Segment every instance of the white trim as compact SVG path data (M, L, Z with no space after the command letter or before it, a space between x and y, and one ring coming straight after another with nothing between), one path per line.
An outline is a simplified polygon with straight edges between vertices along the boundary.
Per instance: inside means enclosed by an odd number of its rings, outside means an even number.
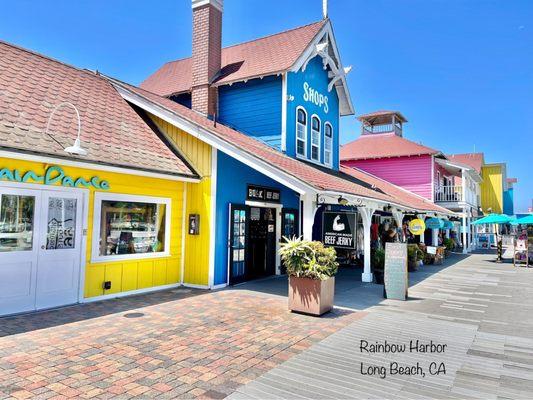
M227 282L222 284L215 285L210 289L215 290L222 289L228 286Z
M186 233L188 230L188 225L187 227L188 222L187 217L187 192L188 184L184 183L183 191L182 212L182 235L181 254L180 277L180 282L182 285L184 281L185 263L185 249Z
M318 163L321 164L321 159L320 161L321 156L322 142L321 138L322 132L322 123L320 117L316 114L312 114L310 121L309 139L310 145L310 155L309 159ZM313 131L318 132L318 145L314 146L319 148L318 149L317 153L318 155L318 159L315 159L312 157L313 153ZM318 124L319 130L317 131L313 129L313 121L315 118L318 120Z
M286 147L287 138L287 82L288 76L285 72L282 76L282 103L281 126L281 151L285 153L287 146Z
M210 222L209 254L208 287L214 287L215 263L215 253L216 221L216 209L217 187L217 149L213 148L211 150L211 187Z
M184 283L183 286L185 287L197 289L204 289L208 290L211 289L210 287L206 285L202 285L194 284Z
M431 200L434 204L435 200L435 156L433 155L431 155L431 161L432 159L431 166Z
M331 167L332 167L333 163L333 149L334 133L332 124L328 121L327 120L324 124L324 140L323 153L324 165ZM326 150L326 138L327 138L326 134L327 130L327 126L329 126L331 130L330 145L330 151L329 149L330 157L330 162L326 164L326 156L325 158Z
M118 82L108 78L114 85L117 90L124 99L138 106L178 128L183 130L194 137L227 154L233 158L245 164L250 166L257 171L270 177L285 186L300 194L305 193L310 190L317 191L314 187L291 175L250 153L244 151L226 140L219 137L200 125L190 121L162 106L156 104L140 95L133 93L121 86Z
M176 284L171 284L152 287L133 290L131 291L121 292L104 295L86 298L83 298L79 303L88 303L116 298L126 297L128 296L140 294L161 291L180 287L184 286L179 283L174 283Z
M216 8L221 12L223 12L223 0L192 0L192 7L193 11L196 8L206 5L211 5Z
M172 202L170 198L147 196L140 196L134 195L103 192L96 192L94 197L93 228L93 234L91 248L91 263L98 263L128 260L162 258L171 256L170 251L170 240L172 228L171 225L171 210ZM122 201L146 203L163 204L166 206L165 225L165 248L164 252L136 254L110 255L102 256L99 253L101 229L101 207L102 201Z
M297 157L301 157L307 160L307 140L308 134L309 116L305 108L301 106L297 106L295 112L296 112L295 131L295 153ZM298 137L298 129L299 125L304 126L305 130L303 142L304 142L304 154L298 154L298 140L302 141L302 139ZM305 124L300 123L298 120L299 109L303 111L305 115Z
M60 158L56 158L51 156L26 154L12 151L0 150L0 157L7 158L51 164L55 164L73 167L125 174L177 181L192 182L197 183L201 180L199 178L185 177L160 173L130 169L126 167L120 167L110 166L86 162L70 160Z
M279 203L262 202L256 201L246 200L245 203L245 205L252 207L272 208L280 208L280 210L283 206L283 204Z

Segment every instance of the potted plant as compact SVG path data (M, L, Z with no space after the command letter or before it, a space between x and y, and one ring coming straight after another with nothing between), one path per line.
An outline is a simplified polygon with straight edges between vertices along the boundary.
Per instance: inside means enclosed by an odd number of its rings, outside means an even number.
M378 247L377 249L372 249L371 254L371 267L375 278L376 284L384 284L384 271L385 257L385 253L384 249Z
M446 258L450 256L451 252L455 249L455 243L453 239L449 238L445 238L443 242L443 244L445 248L445 256Z
M304 240L300 238L285 239L285 243L281 244L280 254L289 275L289 310L319 316L331 310L333 305L335 278L338 268L335 249L331 247L325 247L321 242Z
M418 269L419 260L423 258L423 253L416 244L410 244L407 246L408 260L408 271L411 272L417 271Z

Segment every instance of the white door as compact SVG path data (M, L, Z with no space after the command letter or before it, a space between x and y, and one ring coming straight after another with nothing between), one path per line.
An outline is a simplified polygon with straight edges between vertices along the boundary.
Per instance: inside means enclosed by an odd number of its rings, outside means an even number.
M39 247L36 292L36 309L41 309L76 303L78 299L80 264L80 254L82 238L82 193L54 191L43 191L41 201Z
M78 302L80 270L80 260L82 245L82 194L73 191L45 190L31 190L0 187L0 315L49 308Z
M39 212L41 192L37 190L6 188L0 187L0 315L35 310L35 289L39 243L38 235L39 227Z

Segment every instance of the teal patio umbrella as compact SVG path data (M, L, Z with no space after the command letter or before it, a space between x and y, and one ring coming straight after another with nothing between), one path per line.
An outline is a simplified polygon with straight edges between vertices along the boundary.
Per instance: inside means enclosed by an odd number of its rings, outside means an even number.
M512 218L508 216L505 214L497 214L493 213L473 222L472 224L474 225L489 224L501 224L508 223L512 221Z
M524 217L516 219L516 220L515 224L530 225L532 225L533 223L533 214L531 214Z

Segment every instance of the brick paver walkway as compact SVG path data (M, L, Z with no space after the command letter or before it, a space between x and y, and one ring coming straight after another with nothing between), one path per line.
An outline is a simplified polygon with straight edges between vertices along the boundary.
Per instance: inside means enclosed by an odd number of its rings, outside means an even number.
M338 310L321 319L290 313L287 309L286 299L252 292L224 291L209 293L184 289L163 292L111 301L80 305L43 313L0 319L0 398L112 398L148 397L175 398L223 398L239 387L340 329L365 314Z

